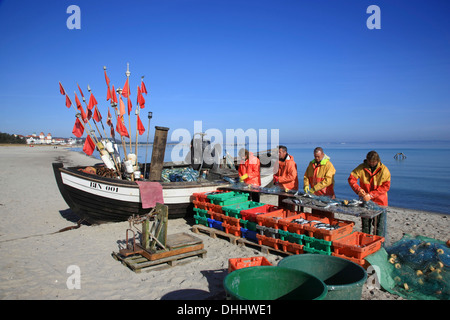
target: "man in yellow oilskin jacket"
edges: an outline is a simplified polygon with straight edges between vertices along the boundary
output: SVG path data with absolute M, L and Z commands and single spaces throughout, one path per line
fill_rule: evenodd
M 318 196 L 327 196 L 331 198 L 335 198 L 334 187 L 334 176 L 336 171 L 328 156 L 326 155 L 321 147 L 314 148 L 314 159 L 309 164 L 305 172 L 303 181 L 304 189 L 305 193 L 311 193 Z
M 391 182 L 391 174 L 387 167 L 381 163 L 380 157 L 376 151 L 370 151 L 366 156 L 364 162 L 354 169 L 351 173 L 348 179 L 348 183 L 355 193 L 364 201 L 372 201 L 382 207 L 388 207 L 388 197 L 387 192 L 389 191 Z M 376 234 L 382 236 L 386 237 L 387 226 L 386 225 L 386 208 L 384 208 L 383 213 L 373 219 L 367 218 L 362 218 L 362 231 L 366 233 L 370 233 L 372 224 L 376 229 Z

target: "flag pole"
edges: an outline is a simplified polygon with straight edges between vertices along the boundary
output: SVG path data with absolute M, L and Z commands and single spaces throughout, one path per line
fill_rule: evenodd
M 128 157 L 126 149 L 126 144 L 123 136 L 120 133 L 121 137 L 122 143 L 124 151 L 125 159 L 126 160 L 128 160 Z M 118 116 L 117 104 L 114 102 L 115 111 L 117 119 L 117 121 L 121 121 Z M 119 94 L 119 98 L 121 98 L 121 92 L 122 92 L 121 88 L 119 88 L 115 91 Z
M 108 135 L 106 133 L 102 120 L 100 122 L 104 132 L 105 136 L 105 139 Z M 87 88 L 89 93 L 92 94 L 90 86 L 88 84 Z M 95 119 L 94 122 L 95 124 Z
M 152 112 L 148 112 L 148 121 L 147 138 L 146 151 L 144 173 L 144 180 L 145 180 L 147 165 L 147 158 L 149 138 L 149 134 L 150 130 L 149 131 L 150 125 L 150 121 L 152 117 Z
M 59 82 L 60 85 L 63 90 L 65 95 L 76 112 L 76 117 L 79 118 L 81 117 L 81 114 L 77 111 L 79 111 L 74 105 L 72 101 L 68 95 L 67 95 L 65 90 L 61 83 Z M 86 132 L 91 138 L 92 140 L 92 136 L 97 142 L 97 137 L 90 131 L 86 130 L 86 127 L 84 123 L 84 119 L 80 119 L 82 120 L 80 122 L 83 127 L 84 131 L 86 131 Z M 99 148 L 96 145 L 97 149 Z M 89 125 L 89 122 L 88 123 Z
M 98 145 L 99 141 L 95 134 L 95 129 L 94 131 L 88 119 L 86 117 L 87 121 L 87 122 L 90 128 L 93 133 L 93 135 L 95 139 L 98 150 L 99 149 L 97 143 Z M 74 93 L 76 94 L 75 90 Z
M 130 112 L 128 109 L 128 105 L 130 97 L 130 89 L 129 78 L 131 74 L 131 73 L 129 70 L 129 63 L 127 63 L 127 70 L 125 74 L 126 74 L 127 78 L 127 82 L 128 88 L 126 88 L 128 91 L 127 103 L 127 107 L 129 123 L 129 132 L 131 132 L 131 127 Z M 130 142 L 129 140 L 130 148 L 130 153 L 132 153 L 132 144 L 131 133 L 130 136 Z M 137 157 L 137 155 L 135 156 Z M 137 158 L 136 159 L 137 162 Z
M 84 102 L 87 108 L 87 112 L 89 112 L 89 110 L 90 110 L 83 93 L 81 89 L 78 84 L 77 82 L 77 85 L 81 94 L 83 102 Z M 94 119 L 93 121 L 94 123 L 98 133 L 100 136 L 100 140 L 104 139 L 103 138 L 101 133 Z
M 111 107 L 114 109 L 116 117 L 116 121 L 118 121 L 118 117 L 117 102 L 116 104 L 114 100 L 113 102 L 113 99 L 111 95 Z M 121 137 L 122 144 L 124 151 L 125 158 L 127 161 L 127 154 L 126 150 L 125 143 L 124 139 L 122 135 L 120 135 Z M 106 74 L 106 70 L 107 70 L 106 66 L 103 67 L 105 75 L 105 81 L 107 76 Z M 111 94 L 110 87 L 109 88 L 109 84 L 107 81 L 107 85 L 109 94 Z

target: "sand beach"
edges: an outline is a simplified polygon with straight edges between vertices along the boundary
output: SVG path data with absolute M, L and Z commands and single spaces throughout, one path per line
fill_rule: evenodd
M 170 299 L 187 300 L 205 299 L 209 300 L 224 299 L 223 280 L 227 273 L 229 258 L 256 256 L 263 255 L 274 265 L 285 256 L 274 254 L 265 254 L 254 248 L 237 246 L 223 239 L 214 239 L 205 234 L 194 234 L 202 239 L 207 252 L 206 257 L 193 259 L 184 265 L 146 273 L 134 273 L 112 257 L 110 253 L 118 251 L 120 242 L 124 241 L 128 222 L 94 225 L 81 225 L 81 228 L 59 233 L 62 228 L 76 225 L 78 218 L 73 215 L 58 190 L 51 166 L 52 162 L 59 161 L 67 165 L 91 165 L 100 161 L 82 154 L 70 151 L 63 147 L 43 146 L 0 146 L 0 300 L 73 300 L 143 299 L 156 300 Z M 450 216 L 397 208 L 388 208 L 388 241 L 392 243 L 400 239 L 404 233 L 446 240 L 450 239 Z M 368 289 L 365 285 L 363 292 L 363 300 L 396 300 L 401 298 L 377 288 Z M 183 232 L 192 233 L 191 229 L 194 222 L 188 219 L 170 219 L 168 226 L 168 234 Z M 71 266 L 76 266 L 80 272 L 80 288 L 69 289 L 67 282 L 72 273 Z M 263 196 L 260 201 L 267 203 L 276 202 L 273 196 Z M 356 228 L 360 228 L 359 219 L 354 218 Z M 351 216 L 339 217 L 352 220 Z

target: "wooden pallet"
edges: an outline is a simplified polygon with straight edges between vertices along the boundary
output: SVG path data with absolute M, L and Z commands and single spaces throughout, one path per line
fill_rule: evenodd
M 197 224 L 192 227 L 192 232 L 199 234 L 200 232 L 209 234 L 210 237 L 214 238 L 214 239 L 218 237 L 228 239 L 232 244 L 240 246 L 245 246 L 255 248 L 260 250 L 263 254 L 273 253 L 285 255 L 291 255 L 294 253 L 287 252 L 263 245 L 259 245 L 258 242 L 254 242 L 244 238 L 236 236 L 214 228 L 210 228 L 203 225 Z
M 141 245 L 137 244 L 133 247 L 119 250 L 119 252 L 113 252 L 112 255 L 115 259 L 120 261 L 125 265 L 135 272 L 159 270 L 174 266 L 181 263 L 189 262 L 191 257 L 204 257 L 206 254 L 202 240 L 186 233 L 177 233 L 179 234 L 167 235 L 166 249 L 156 250 L 154 251 L 143 248 Z
M 192 258 L 200 257 L 203 258 L 205 257 L 207 252 L 204 248 L 200 250 L 197 250 L 167 257 L 156 260 L 150 260 L 140 254 L 133 255 L 127 257 L 123 256 L 116 252 L 113 252 L 112 255 L 116 260 L 120 261 L 134 272 L 139 273 L 142 271 L 148 272 L 153 271 L 166 269 L 174 266 L 183 264 L 191 262 Z

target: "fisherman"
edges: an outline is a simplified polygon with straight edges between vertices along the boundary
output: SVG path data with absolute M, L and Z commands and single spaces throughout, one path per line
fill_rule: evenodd
M 298 190 L 298 179 L 297 166 L 292 155 L 289 155 L 287 151 L 287 147 L 281 145 L 278 147 L 279 151 L 278 171 L 274 174 L 273 179 L 274 185 L 277 185 L 285 191 L 292 190 Z
M 309 164 L 305 172 L 303 182 L 304 186 L 303 188 L 305 193 L 310 193 L 319 196 L 327 196 L 334 199 L 335 198 L 334 187 L 334 176 L 336 171 L 328 156 L 326 155 L 321 147 L 314 148 L 314 158 Z
M 243 148 L 239 152 L 239 154 L 241 161 L 238 168 L 238 172 L 240 177 L 240 181 L 249 184 L 259 186 L 261 185 L 260 170 L 260 161 L 253 153 L 248 151 L 248 150 Z
M 348 179 L 348 183 L 353 190 L 362 200 L 366 202 L 371 200 L 380 206 L 384 209 L 382 213 L 373 219 L 369 218 L 362 218 L 362 231 L 365 233 L 370 233 L 372 223 L 376 230 L 376 234 L 381 236 L 386 237 L 386 208 L 388 205 L 388 197 L 387 193 L 390 188 L 391 174 L 387 167 L 381 163 L 380 157 L 376 151 L 370 151 L 366 156 L 364 162 L 354 169 L 351 173 Z

